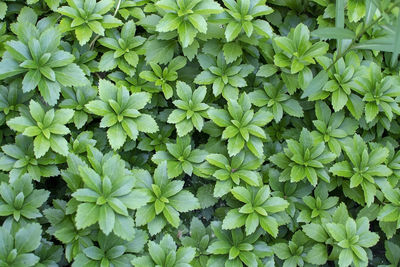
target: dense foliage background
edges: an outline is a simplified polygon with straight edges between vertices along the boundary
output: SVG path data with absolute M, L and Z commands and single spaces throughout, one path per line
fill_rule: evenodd
M 0 6 L 0 266 L 102 266 L 172 267 L 311 266 L 399 266 L 400 256 L 400 151 L 399 147 L 400 83 L 398 58 L 400 51 L 400 0 L 146 0 L 2 0 Z

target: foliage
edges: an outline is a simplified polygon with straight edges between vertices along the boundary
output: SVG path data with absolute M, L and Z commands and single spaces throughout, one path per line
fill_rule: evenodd
M 183 190 L 184 181 L 174 180 L 170 180 L 167 175 L 167 164 L 165 160 L 155 169 L 153 178 L 146 170 L 139 170 L 135 171 L 135 175 L 139 181 L 137 187 L 143 195 L 138 195 L 140 201 L 148 200 L 148 203 L 137 210 L 136 217 L 136 225 L 140 226 L 147 224 L 149 231 L 152 235 L 159 233 L 164 228 L 167 223 L 176 228 L 179 226 L 180 222 L 179 213 L 191 211 L 200 208 L 198 199 L 193 196 L 193 194 L 186 190 Z
M 192 92 L 192 90 L 188 85 L 183 82 L 177 82 L 177 93 L 180 99 L 174 101 L 173 104 L 178 108 L 172 111 L 168 118 L 168 122 L 176 124 L 176 128 L 178 136 L 183 136 L 191 132 L 194 126 L 198 131 L 201 131 L 205 122 L 203 117 L 207 117 L 206 112 L 208 108 L 208 104 L 202 103 L 206 94 L 206 87 L 203 86 L 198 88 Z
M 20 221 L 20 219 L 28 221 L 42 216 L 39 209 L 43 204 L 48 199 L 50 192 L 43 189 L 34 189 L 32 182 L 29 175 L 24 175 L 10 184 L 2 182 L 0 185 L 0 216 L 11 218 L 16 221 Z
M 168 168 L 167 167 L 168 178 L 174 178 L 180 175 L 184 172 L 185 174 L 192 175 L 193 171 L 197 173 L 198 166 L 205 160 L 207 152 L 199 149 L 193 149 L 192 151 L 191 138 L 187 135 L 176 139 L 176 144 L 170 143 L 166 144 L 166 151 L 159 151 L 152 157 L 152 161 L 158 165 L 165 161 L 166 161 Z
M 239 201 L 245 203 L 239 208 L 230 209 L 223 221 L 222 228 L 225 229 L 233 229 L 245 225 L 246 235 L 249 235 L 255 232 L 259 225 L 268 233 L 273 236 L 276 237 L 278 233 L 278 221 L 271 215 L 278 212 L 283 211 L 288 207 L 289 203 L 285 200 L 279 197 L 270 197 L 270 188 L 267 186 L 263 186 L 258 190 L 253 187 L 248 188 L 242 187 L 236 187 L 231 190 L 232 195 Z
M 388 167 L 383 164 L 385 161 L 388 154 L 387 148 L 378 146 L 369 151 L 368 146 L 360 136 L 354 135 L 353 139 L 350 139 L 344 147 L 345 153 L 348 160 L 335 163 L 330 170 L 333 174 L 350 179 L 350 184 L 345 184 L 351 188 L 361 186 L 364 193 L 364 199 L 368 206 L 373 202 L 374 197 L 376 193 L 376 187 L 374 179 L 376 177 L 384 177 L 389 176 L 392 172 Z
M 72 195 L 75 200 L 80 202 L 76 209 L 76 225 L 78 229 L 85 229 L 93 224 L 98 223 L 100 229 L 106 236 L 112 232 L 123 239 L 128 240 L 132 240 L 134 236 L 134 221 L 129 215 L 129 210 L 139 209 L 151 199 L 139 190 L 133 189 L 135 182 L 135 177 L 125 167 L 125 162 L 117 155 L 112 155 L 110 152 L 104 156 L 97 149 L 93 148 L 90 152 L 90 166 L 84 165 L 73 167 L 78 169 L 83 184 L 82 188 L 77 189 Z
M 172 237 L 168 234 L 162 238 L 158 244 L 153 241 L 148 242 L 149 255 L 143 256 L 132 260 L 133 265 L 138 267 L 157 266 L 169 266 L 173 267 L 182 266 L 190 266 L 189 264 L 195 256 L 195 249 L 189 246 L 185 247 L 179 247 L 178 249 Z
M 26 0 L 0 0 L 0 266 L 147 267 L 311 267 L 315 266 L 394 267 L 400 265 L 400 63 L 400 0 Z
M 80 45 L 83 45 L 88 42 L 93 34 L 93 32 L 99 35 L 104 35 L 105 29 L 114 28 L 123 24 L 121 21 L 108 13 L 114 5 L 114 0 L 104 0 L 97 2 L 92 0 L 76 1 L 72 0 L 67 2 L 68 4 L 57 9 L 57 12 L 65 16 L 60 22 L 60 28 L 64 31 L 74 31 L 76 37 Z
M 211 120 L 218 126 L 224 128 L 222 135 L 222 139 L 228 139 L 227 147 L 229 156 L 234 156 L 244 149 L 245 145 L 256 157 L 262 157 L 263 151 L 263 140 L 267 139 L 265 132 L 262 128 L 264 126 L 273 119 L 272 113 L 262 110 L 255 112 L 251 109 L 251 103 L 247 94 L 243 93 L 238 100 L 228 100 L 227 110 L 223 109 L 212 109 L 207 112 Z
M 250 153 L 242 151 L 238 154 L 232 157 L 231 161 L 224 154 L 211 154 L 206 157 L 207 162 L 211 165 L 216 166 L 213 169 L 211 174 L 217 179 L 214 189 L 214 196 L 219 197 L 229 193 L 234 185 L 239 185 L 244 182 L 249 185 L 258 186 L 261 184 L 261 178 L 256 171 L 260 166 L 263 161 L 255 157 Z
M 7 122 L 10 128 L 29 137 L 34 137 L 33 143 L 34 147 L 34 153 L 36 158 L 40 158 L 48 152 L 50 148 L 55 152 L 64 156 L 68 155 L 68 143 L 63 136 L 69 134 L 70 132 L 69 128 L 65 126 L 72 118 L 75 110 L 69 109 L 53 109 L 45 110 L 40 103 L 31 100 L 29 104 L 29 111 L 26 106 L 20 108 L 20 116 L 12 119 Z
M 116 86 L 110 82 L 105 80 L 100 80 L 99 85 L 99 100 L 91 100 L 85 107 L 94 114 L 103 117 L 100 123 L 100 127 L 107 127 L 107 137 L 112 148 L 117 150 L 125 143 L 127 136 L 135 141 L 137 138 L 139 131 L 152 133 L 158 131 L 158 126 L 154 119 L 148 114 L 143 114 L 139 112 L 150 100 L 151 95 L 145 92 L 141 92 L 130 94 L 126 88 Z
M 271 156 L 270 160 L 284 171 L 280 175 L 280 181 L 285 181 L 289 180 L 292 182 L 297 182 L 302 180 L 305 178 L 314 186 L 316 186 L 319 178 L 326 182 L 330 183 L 330 177 L 327 171 L 326 164 L 330 163 L 336 158 L 335 154 L 328 152 L 323 142 L 317 143 L 311 134 L 307 129 L 303 128 L 298 141 L 291 139 L 286 141 L 288 147 L 283 149 L 284 151 Z
M 61 35 L 56 27 L 42 25 L 34 26 L 31 21 L 26 21 L 26 19 L 22 19 L 14 26 L 14 31 L 19 40 L 12 40 L 5 43 L 6 50 L 0 63 L 0 79 L 18 76 L 23 77 L 22 84 L 22 91 L 26 93 L 38 88 L 40 94 L 49 105 L 54 106 L 59 98 L 59 94 L 62 86 L 82 86 L 89 83 L 79 66 L 73 63 L 75 59 L 73 55 L 59 48 L 61 39 Z M 35 13 L 29 14 L 35 22 Z

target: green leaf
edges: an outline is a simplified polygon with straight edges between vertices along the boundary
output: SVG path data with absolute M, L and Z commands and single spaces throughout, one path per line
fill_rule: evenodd
M 180 223 L 179 212 L 171 206 L 168 205 L 167 204 L 163 210 L 163 214 L 166 219 L 173 227 L 178 228 L 178 227 Z
M 365 106 L 365 116 L 366 122 L 370 122 L 376 117 L 379 112 L 379 108 L 377 104 L 373 103 L 367 103 Z
M 207 23 L 205 19 L 200 15 L 195 13 L 190 15 L 189 14 L 188 18 L 190 22 L 198 31 L 202 33 L 206 33 L 207 31 Z
M 169 200 L 170 205 L 180 212 L 186 212 L 200 208 L 200 205 L 198 199 L 194 197 L 192 193 L 189 192 L 184 190 L 180 192 L 174 196 L 172 196 Z
M 347 248 L 342 250 L 339 255 L 339 260 L 338 262 L 340 266 L 349 266 L 353 261 L 353 254 L 351 250 Z
M 228 152 L 230 156 L 233 156 L 238 154 L 243 148 L 245 144 L 245 141 L 238 133 L 235 137 L 228 139 Z
M 263 217 L 259 217 L 261 227 L 272 236 L 273 236 L 275 239 L 278 233 L 278 224 L 275 218 L 274 218 L 270 216 L 261 216 Z
M 50 140 L 50 146 L 52 150 L 62 155 L 67 156 L 69 152 L 68 149 L 68 142 L 62 137 L 57 135 L 53 135 Z
M 206 185 L 204 185 L 198 189 L 196 196 L 197 199 L 199 200 L 200 208 L 203 209 L 210 207 L 216 204 L 218 200 L 218 199 L 213 196 L 213 186 L 210 184 Z
M 275 65 L 271 64 L 266 64 L 261 66 L 256 74 L 258 76 L 262 77 L 267 78 L 275 74 L 278 70 L 278 69 Z
M 274 213 L 279 212 L 284 210 L 289 206 L 289 202 L 279 197 L 271 197 L 264 203 L 264 207 L 268 213 Z
M 111 232 L 114 227 L 115 219 L 115 215 L 112 209 L 107 205 L 101 205 L 99 209 L 98 221 L 99 223 L 100 229 L 107 235 Z
M 227 40 L 227 42 L 231 42 L 233 40 L 238 36 L 242 29 L 241 25 L 237 22 L 233 21 L 227 25 L 225 32 L 225 36 Z
M 76 37 L 78 40 L 80 45 L 82 46 L 87 43 L 90 39 L 92 35 L 92 31 L 89 27 L 85 25 L 82 25 L 75 29 L 75 33 Z
M 17 231 L 15 235 L 15 247 L 18 251 L 20 254 L 27 253 L 34 251 L 40 244 L 41 237 L 42 231 L 41 226 L 37 223 L 32 223 L 24 226 L 24 227 Z
M 117 68 L 117 62 L 115 58 L 114 57 L 114 53 L 113 51 L 109 51 L 105 53 L 104 53 L 100 60 L 99 65 L 99 69 L 102 71 L 108 71 L 114 69 L 116 66 Z
M 114 150 L 116 150 L 122 147 L 123 144 L 125 143 L 127 134 L 125 132 L 121 125 L 117 123 L 117 124 L 114 125 L 107 130 L 107 137 L 111 146 Z
M 154 133 L 160 130 L 156 122 L 153 117 L 147 114 L 142 114 L 141 116 L 136 119 L 135 120 L 138 130 L 142 132 L 150 133 Z
M 303 230 L 306 235 L 312 239 L 318 242 L 323 243 L 328 239 L 328 236 L 323 227 L 319 224 L 312 223 L 303 226 Z
M 327 82 L 329 78 L 328 74 L 325 70 L 321 70 L 313 79 L 309 84 L 302 94 L 301 98 L 311 97 L 319 92 L 326 83 Z
M 225 44 L 224 45 L 223 47 L 224 55 L 227 64 L 231 63 L 241 56 L 242 56 L 242 47 L 236 42 L 230 42 Z
M 83 251 L 87 257 L 88 257 L 95 260 L 101 260 L 104 256 L 104 252 L 100 249 L 98 247 L 92 246 L 84 249 Z
M 39 135 L 35 137 L 34 142 L 34 149 L 35 157 L 38 158 L 42 157 L 49 149 L 50 147 L 50 141 L 47 139 L 42 135 Z
M 352 47 L 352 49 L 373 50 L 385 52 L 394 52 L 393 48 L 394 40 L 393 36 L 384 36 L 386 37 L 381 37 L 373 39 L 360 42 Z
M 244 225 L 246 220 L 246 216 L 243 214 L 239 213 L 237 209 L 231 209 L 226 215 L 223 221 L 222 228 L 225 229 L 232 229 L 240 227 Z
M 179 25 L 178 29 L 179 39 L 182 44 L 182 47 L 187 47 L 191 44 L 192 44 L 197 33 L 197 32 L 196 28 L 193 27 L 191 23 L 184 21 Z
M 291 251 L 289 249 L 288 245 L 284 243 L 276 243 L 278 244 L 274 244 L 272 247 L 277 257 L 283 260 L 290 258 L 292 255 Z
M 83 203 L 78 206 L 76 217 L 76 225 L 78 229 L 83 229 L 89 226 L 94 224 L 98 221 L 99 217 L 100 211 L 99 207 L 92 203 Z
M 306 259 L 306 261 L 312 264 L 321 265 L 325 264 L 328 258 L 327 249 L 324 244 L 315 244 L 307 254 Z
M 251 203 L 252 201 L 252 197 L 250 191 L 249 191 L 244 187 L 236 187 L 232 189 L 231 192 L 234 197 L 240 201 L 246 203 Z
M 341 28 L 335 27 L 323 27 L 325 28 L 320 28 L 311 32 L 311 35 L 314 36 L 324 39 L 354 39 L 356 34 L 352 31 L 348 29 Z
M 168 13 L 158 22 L 157 27 L 157 31 L 164 32 L 172 31 L 178 29 L 179 25 L 181 24 L 182 18 L 172 13 Z
M 332 223 L 330 223 L 326 225 L 326 226 L 331 236 L 338 242 L 342 241 L 342 240 L 346 239 L 346 233 L 343 225 Z

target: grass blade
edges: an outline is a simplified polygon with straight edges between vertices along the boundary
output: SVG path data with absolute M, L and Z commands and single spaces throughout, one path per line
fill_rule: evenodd
M 344 0 L 336 0 L 336 5 L 335 24 L 336 28 L 340 28 L 343 29 L 344 27 L 344 7 L 345 5 Z M 343 51 L 343 44 L 342 39 L 337 39 L 337 46 L 338 54 L 340 55 Z
M 396 31 L 394 40 L 393 49 L 393 53 L 391 59 L 391 67 L 393 68 L 397 65 L 398 61 L 398 57 L 400 52 L 400 16 L 398 16 L 397 19 L 395 30 Z

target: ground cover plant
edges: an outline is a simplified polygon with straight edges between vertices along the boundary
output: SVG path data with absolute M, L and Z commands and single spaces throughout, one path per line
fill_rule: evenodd
M 0 5 L 0 266 L 147 267 L 226 267 L 399 266 L 400 262 L 400 39 L 400 0 L 26 0 L 1 0 Z

